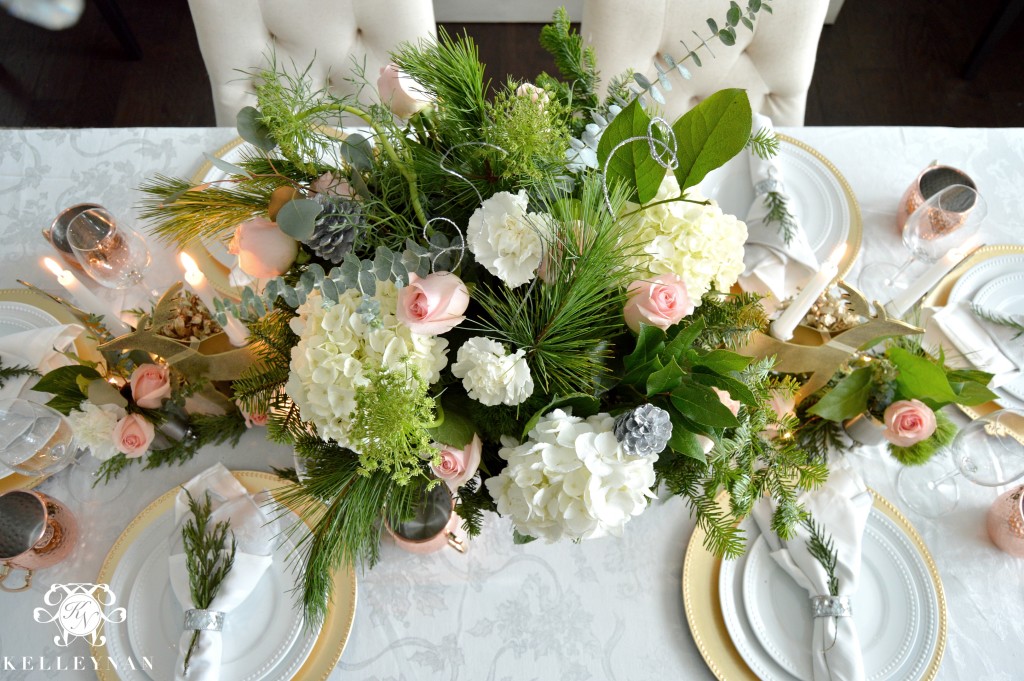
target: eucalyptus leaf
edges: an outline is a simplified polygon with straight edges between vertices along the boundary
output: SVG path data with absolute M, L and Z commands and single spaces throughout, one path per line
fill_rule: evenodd
M 873 370 L 869 367 L 864 367 L 854 371 L 837 383 L 838 384 L 807 411 L 829 421 L 840 422 L 865 412 L 872 385 Z
M 277 145 L 268 126 L 263 123 L 261 113 L 254 107 L 246 106 L 237 113 L 236 122 L 239 135 L 247 142 L 260 149 L 267 152 L 272 151 Z
M 729 26 L 736 26 L 739 22 L 741 15 L 741 9 L 735 1 L 732 1 L 726 15 Z
M 712 33 L 718 33 L 719 29 L 716 21 L 711 18 L 707 18 L 707 24 L 709 28 Z
M 640 99 L 635 99 L 614 118 L 602 135 L 598 147 L 598 160 L 601 168 L 607 163 L 607 181 L 610 186 L 620 182 L 628 191 L 630 200 L 645 204 L 656 196 L 666 171 L 653 156 L 647 139 L 636 140 L 624 144 L 612 153 L 617 146 L 634 137 L 648 137 L 650 118 L 642 108 Z
M 277 215 L 277 224 L 282 231 L 298 241 L 308 240 L 314 232 L 316 218 L 320 213 L 322 209 L 321 205 L 312 199 L 295 199 L 284 204 Z
M 650 80 L 645 76 L 642 73 L 636 72 L 632 74 L 634 80 L 642 89 L 649 89 L 652 84 Z
M 750 136 L 752 121 L 752 114 L 746 91 L 739 89 L 726 89 L 715 93 L 701 102 L 677 121 L 672 128 L 676 136 L 679 165 L 675 172 L 680 188 L 684 190 L 697 184 L 712 170 L 719 167 L 744 149 Z
M 350 133 L 342 142 L 340 148 L 340 152 L 343 159 L 353 167 L 360 171 L 365 171 L 371 169 L 373 165 L 373 148 L 371 143 L 368 138 L 358 133 Z
M 718 35 L 720 41 L 727 46 L 734 46 L 736 42 L 735 33 L 734 29 L 730 28 L 725 28 L 720 31 Z
M 228 162 L 205 151 L 203 155 L 212 165 L 229 175 L 243 176 L 252 180 L 251 174 L 246 170 L 238 166 Z

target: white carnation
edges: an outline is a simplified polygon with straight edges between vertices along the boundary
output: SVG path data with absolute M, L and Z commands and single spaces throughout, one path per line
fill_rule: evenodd
M 498 404 L 515 405 L 524 401 L 533 393 L 534 385 L 528 365 L 525 359 L 525 351 L 521 349 L 512 355 L 507 354 L 505 347 L 501 344 L 485 337 L 474 337 L 465 342 L 458 350 L 456 362 L 452 366 L 452 374 L 461 379 L 469 396 L 487 406 L 493 406 Z
M 378 322 L 370 323 L 359 310 L 364 295 L 356 289 L 350 289 L 339 296 L 338 303 L 325 306 L 320 292 L 313 292 L 298 310 L 298 316 L 291 321 L 292 328 L 301 338 L 292 350 L 290 370 L 286 391 L 299 408 L 303 418 L 315 424 L 321 437 L 334 439 L 343 446 L 351 446 L 348 436 L 357 387 L 368 384 L 367 372 L 379 368 L 404 369 L 406 360 L 418 370 L 420 379 L 430 384 L 439 380 L 441 371 L 447 364 L 447 340 L 441 337 L 419 335 L 413 332 L 396 318 L 398 288 L 392 282 L 377 282 L 375 298 L 380 304 Z
M 728 291 L 744 270 L 743 247 L 747 237 L 746 225 L 735 217 L 724 213 L 713 200 L 708 206 L 678 200 L 655 205 L 642 211 L 636 224 L 634 241 L 642 247 L 644 254 L 637 257 L 632 264 L 654 275 L 673 273 L 684 280 L 691 299 L 699 305 L 701 297 L 714 286 L 719 290 Z M 679 184 L 673 174 L 668 173 L 653 201 L 662 201 L 680 196 Z M 704 197 L 691 189 L 687 197 L 696 201 L 703 201 Z M 627 204 L 627 211 L 635 210 L 637 205 Z
M 478 262 L 492 274 L 513 288 L 532 281 L 542 260 L 543 248 L 542 231 L 547 230 L 551 219 L 547 214 L 527 213 L 528 199 L 524 189 L 517 194 L 498 192 L 484 202 L 470 217 L 467 230 L 468 245 Z
M 656 456 L 633 457 L 625 453 L 613 433 L 614 417 L 604 413 L 583 419 L 563 410 L 555 410 L 541 418 L 523 444 L 503 447 L 498 454 L 509 463 L 501 473 L 486 480 L 487 490 L 496 501 L 499 514 L 510 516 L 519 532 L 551 542 L 567 537 L 575 540 L 600 537 L 609 534 L 620 536 L 625 522 L 643 512 L 654 495 Z
M 95 405 L 87 401 L 82 403 L 80 410 L 74 410 L 68 415 L 68 420 L 74 433 L 76 444 L 82 447 L 88 447 L 93 457 L 101 461 L 106 461 L 118 453 L 112 434 L 117 423 L 126 416 L 126 411 L 121 407 L 113 404 Z

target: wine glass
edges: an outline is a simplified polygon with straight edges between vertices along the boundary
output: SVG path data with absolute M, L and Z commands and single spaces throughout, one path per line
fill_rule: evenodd
M 67 239 L 73 253 L 86 272 L 100 285 L 114 289 L 127 289 L 144 283 L 144 272 L 151 260 L 151 255 L 142 237 L 134 231 L 119 225 L 108 211 L 99 206 L 82 211 L 70 220 L 67 230 Z
M 860 287 L 870 300 L 890 300 L 894 293 L 907 287 L 898 283 L 901 277 L 914 262 L 934 263 L 948 254 L 963 250 L 977 235 L 988 212 L 987 203 L 975 189 L 966 185 L 958 184 L 948 186 L 930 197 L 909 216 L 903 228 L 902 239 L 910 254 L 901 265 L 882 262 L 869 264 L 862 269 L 858 282 Z
M 922 515 L 935 518 L 947 514 L 957 507 L 960 496 L 959 476 L 979 485 L 996 487 L 1011 483 L 1024 477 L 1024 409 L 1003 409 L 978 418 L 961 429 L 955 437 L 949 449 L 953 459 L 953 467 L 944 456 L 937 455 L 921 466 L 907 466 L 902 468 L 897 479 L 897 492 L 905 504 Z
M 105 484 L 96 485 L 100 462 L 90 455 L 79 456 L 80 449 L 76 444 L 72 427 L 64 415 L 48 406 L 21 399 L 0 399 L 0 463 L 16 473 L 29 477 L 44 477 L 57 473 L 72 464 L 76 464 L 75 470 L 68 481 L 69 492 L 74 499 L 81 502 L 105 502 L 120 496 L 127 484 L 125 480 L 114 479 Z

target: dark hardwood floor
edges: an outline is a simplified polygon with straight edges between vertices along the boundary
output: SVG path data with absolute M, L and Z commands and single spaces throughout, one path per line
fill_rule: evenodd
M 808 101 L 807 125 L 901 125 L 1024 126 L 1024 15 L 1014 23 L 972 81 L 960 76 L 970 52 L 1003 0 L 847 0 L 836 25 L 824 27 Z M 119 3 L 142 48 L 142 60 L 130 61 L 93 2 L 75 27 L 61 32 L 49 32 L 0 13 L 0 127 L 213 126 L 214 122 L 208 78 L 198 48 L 186 0 Z M 539 25 L 509 24 L 444 24 L 451 33 L 465 30 L 477 40 L 490 77 L 499 83 L 509 75 L 526 78 L 542 70 L 554 70 L 551 60 L 535 42 Z

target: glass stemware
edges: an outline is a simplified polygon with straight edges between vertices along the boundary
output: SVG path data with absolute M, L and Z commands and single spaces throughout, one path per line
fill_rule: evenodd
M 962 428 L 957 434 L 949 448 L 954 466 L 943 456 L 937 455 L 924 465 L 902 467 L 897 479 L 897 490 L 901 499 L 908 507 L 927 517 L 939 517 L 953 511 L 958 505 L 961 493 L 959 482 L 961 476 L 980 486 L 996 487 L 1011 483 L 1024 477 L 1024 410 L 1003 409 L 978 418 Z
M 151 255 L 142 237 L 131 229 L 120 226 L 108 211 L 99 206 L 82 211 L 70 220 L 67 231 L 68 244 L 83 269 L 100 285 L 114 289 L 127 289 L 144 283 L 144 273 L 151 260 Z
M 910 266 L 917 261 L 931 264 L 950 254 L 957 254 L 974 241 L 988 212 L 987 204 L 981 195 L 972 187 L 958 184 L 946 187 L 930 197 L 908 217 L 902 231 L 903 244 L 911 253 L 901 265 L 882 262 L 868 264 L 863 268 L 858 281 L 860 287 L 870 300 L 886 301 L 892 298 L 894 293 L 907 287 L 899 282 Z

